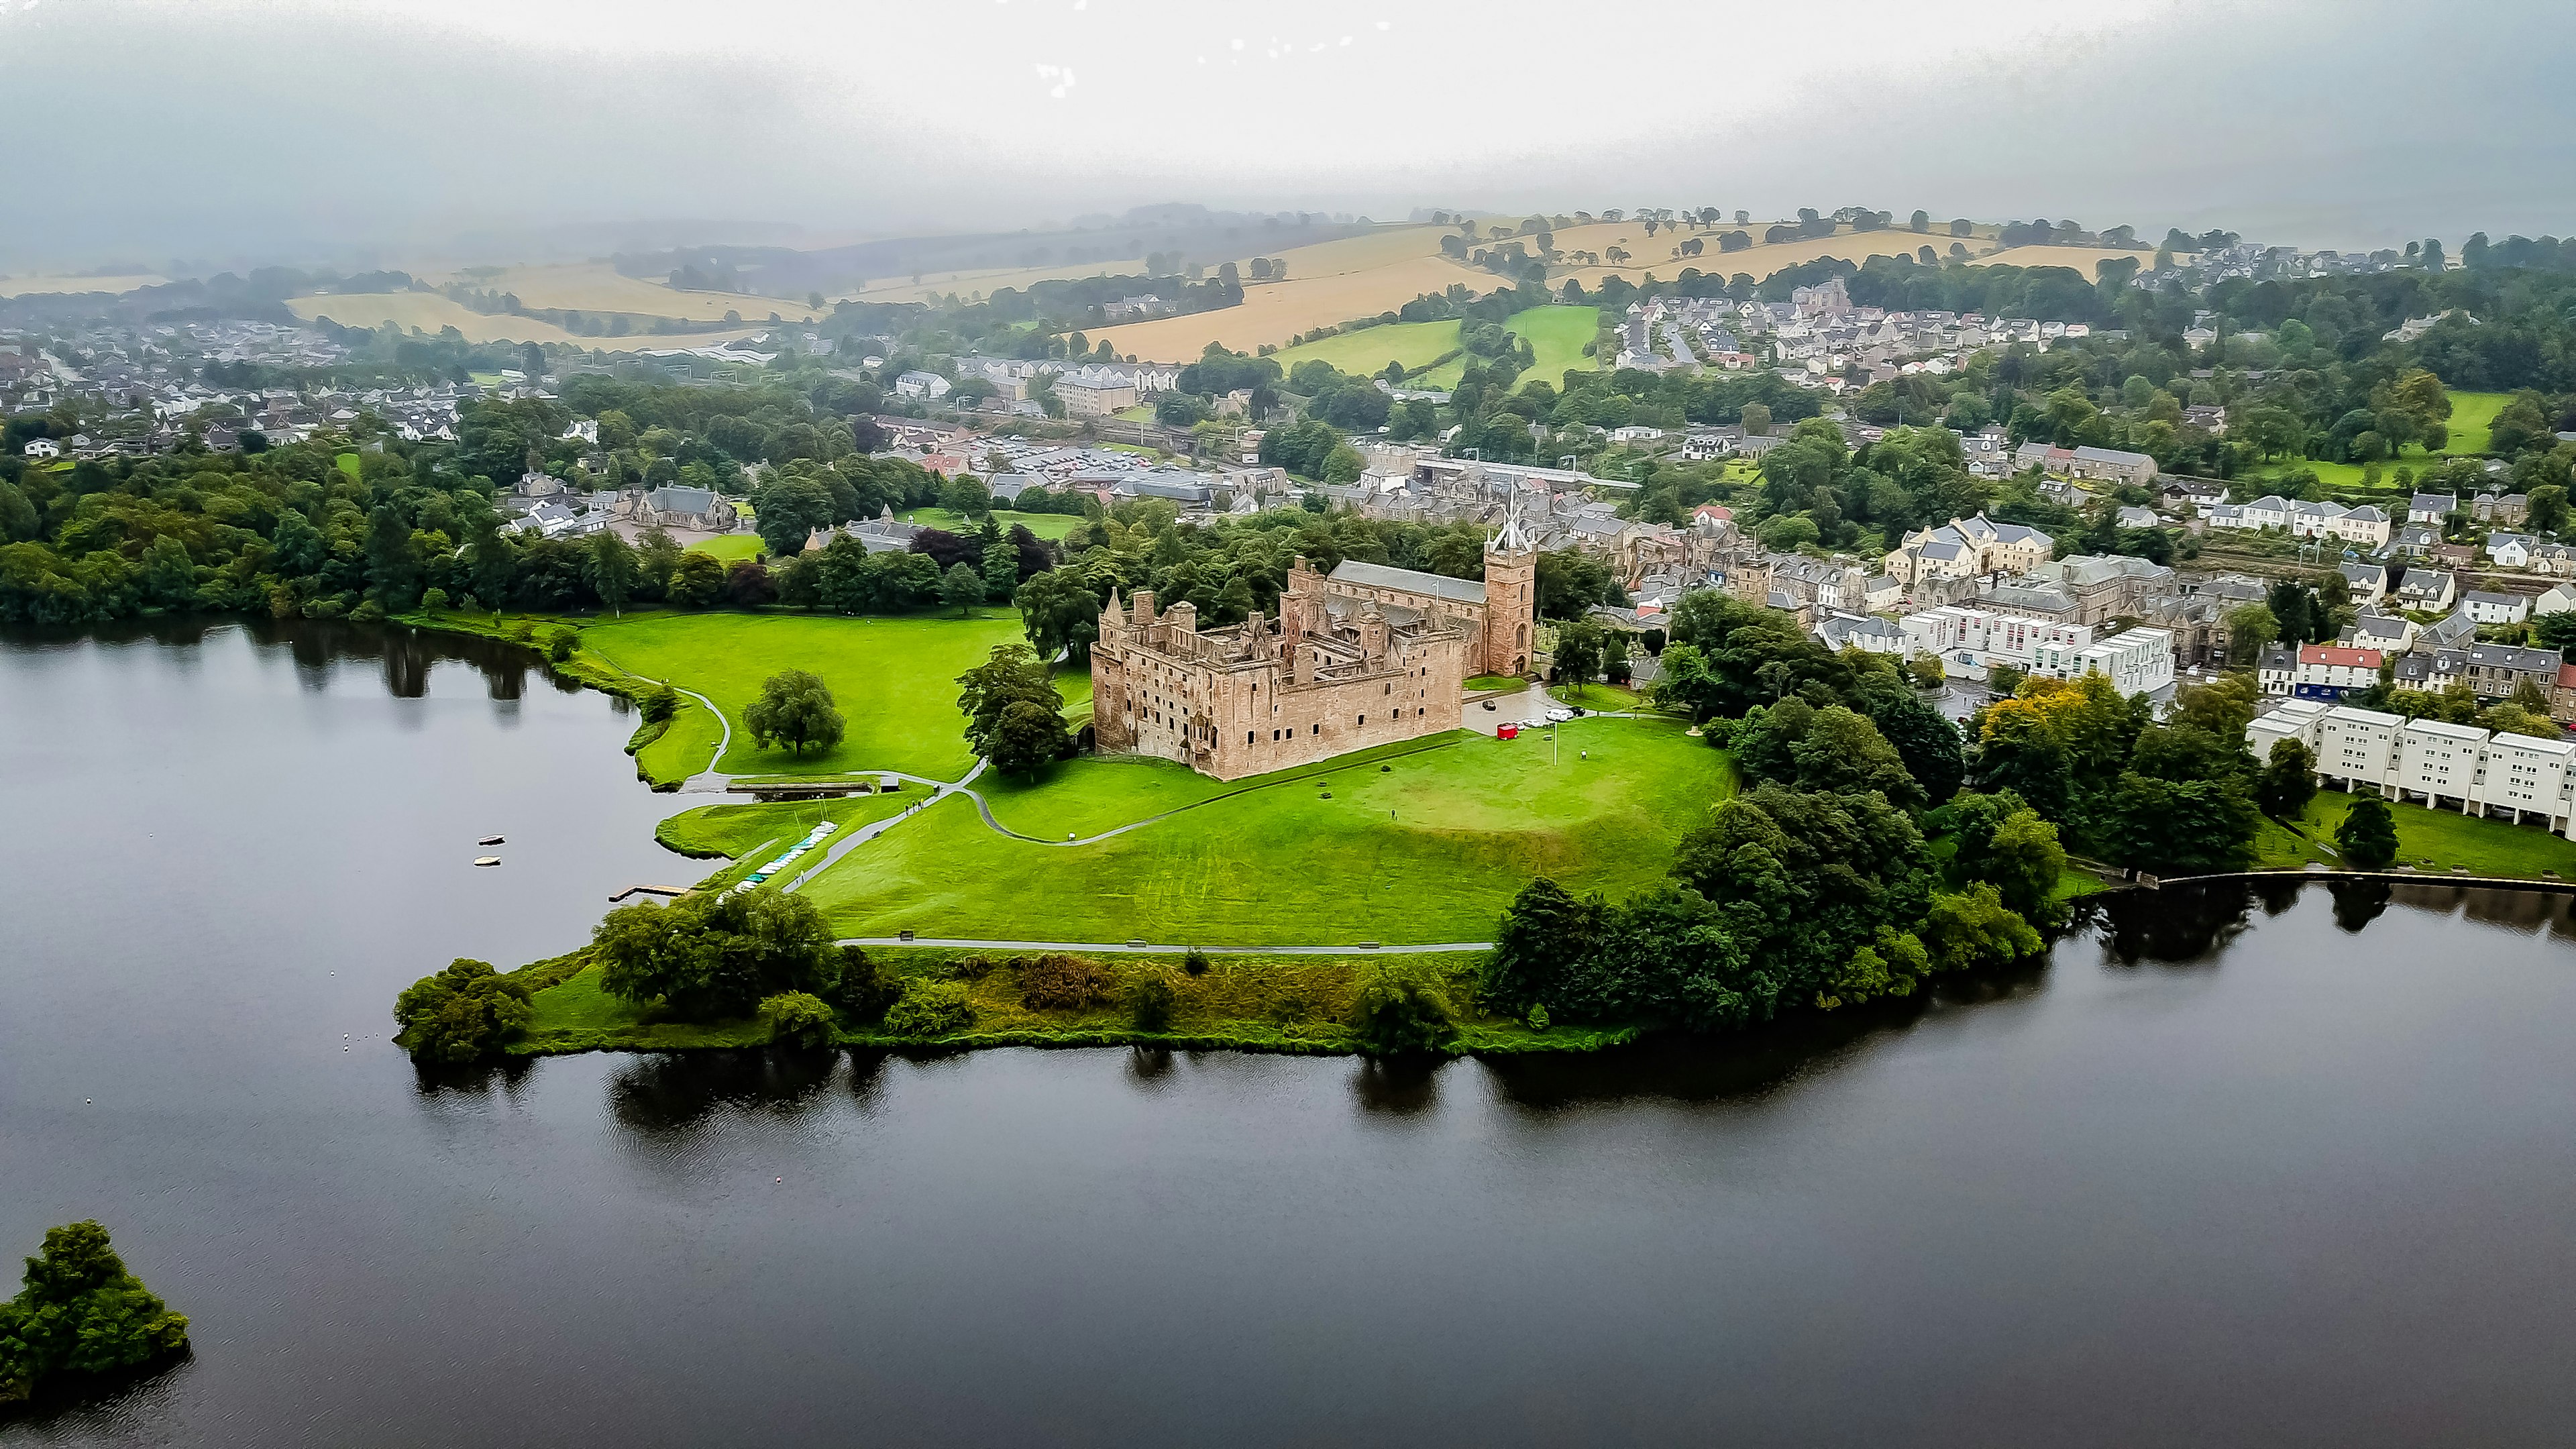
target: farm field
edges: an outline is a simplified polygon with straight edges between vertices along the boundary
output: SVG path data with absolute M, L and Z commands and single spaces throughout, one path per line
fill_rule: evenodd
M 820 315 L 803 301 L 744 294 L 682 291 L 648 279 L 623 275 L 611 263 L 603 262 L 511 267 L 494 274 L 455 277 L 476 289 L 516 294 L 528 308 L 626 314 L 701 322 L 720 322 L 730 311 L 748 324 L 763 323 L 774 311 L 785 321 L 811 320 Z
M 1439 243 L 1453 228 L 1410 224 L 1279 253 L 1288 266 L 1287 282 L 1247 285 L 1245 303 L 1235 308 L 1107 328 L 1097 333 L 1121 353 L 1162 361 L 1194 360 L 1211 341 L 1246 352 L 1263 345 L 1283 347 L 1300 332 L 1388 312 L 1419 295 L 1462 283 L 1481 295 L 1504 284 L 1497 274 L 1444 257 Z M 1688 266 L 1709 273 L 1747 273 L 1759 279 L 1786 267 L 1829 256 L 1857 262 L 1873 255 L 1909 254 L 1928 241 L 1945 251 L 1950 238 L 1898 230 L 1841 234 L 1720 254 L 1713 249 L 1719 230 L 1664 232 L 1648 239 L 1640 223 L 1625 221 L 1568 227 L 1553 234 L 1560 251 L 1603 253 L 1615 245 L 1634 255 L 1620 265 L 1559 266 L 1550 272 L 1551 286 L 1573 277 L 1590 289 L 1612 274 L 1637 282 L 1649 275 L 1671 278 Z M 1711 249 L 1697 258 L 1675 258 L 1673 248 L 1696 235 Z M 1498 217 L 1479 219 L 1485 226 L 1511 220 Z M 1973 246 L 1992 246 L 1989 236 L 1972 240 Z M 1758 233 L 1770 223 L 1755 223 L 1745 229 Z
M 156 274 L 66 276 L 62 275 L 30 274 L 17 276 L 0 276 L 0 299 L 37 295 L 71 295 L 93 293 L 119 295 L 145 287 L 165 284 L 168 279 Z
M 954 293 L 968 300 L 978 300 L 1004 288 L 1023 290 L 1036 282 L 1120 275 L 1140 275 L 1147 269 L 1144 258 L 1136 258 L 1007 269 L 985 269 L 924 273 L 918 283 L 909 277 L 882 279 L 854 294 L 857 300 L 872 302 L 913 302 Z
M 1598 370 L 1597 359 L 1583 355 L 1582 348 L 1596 339 L 1599 325 L 1599 307 L 1558 305 L 1525 309 L 1510 316 L 1505 323 L 1506 331 L 1531 341 L 1534 359 L 1531 369 L 1522 375 L 1522 381 L 1544 381 L 1559 387 L 1566 372 Z M 1462 356 L 1415 378 L 1415 385 L 1434 388 L 1452 387 L 1464 373 L 1465 360 Z
M 1061 540 L 1085 520 L 1081 516 L 1049 513 L 1025 513 L 998 509 L 994 516 L 1005 533 L 1015 525 L 1027 527 L 1034 536 L 1052 541 Z M 979 524 L 943 508 L 919 508 L 899 515 L 902 522 L 959 533 L 972 532 Z
M 388 323 L 433 334 L 453 325 L 469 342 L 535 342 L 573 345 L 598 352 L 635 352 L 650 349 L 707 347 L 752 336 L 766 329 L 758 327 L 667 335 L 640 334 L 623 337 L 577 336 L 542 320 L 506 314 L 480 314 L 439 293 L 400 292 L 396 293 L 318 295 L 289 299 L 285 304 L 300 321 L 327 317 L 345 327 L 376 327 Z
M 2444 875 L 2461 866 L 2476 875 L 2537 878 L 2545 871 L 2576 879 L 2576 843 L 2540 828 L 2390 802 L 2399 845 L 2395 864 Z M 2317 843 L 2331 847 L 2335 829 L 2356 797 L 2336 790 L 2318 792 L 2299 824 L 2309 838 L 2303 839 L 2267 817 L 2256 840 L 2256 868 L 2297 870 L 2311 861 L 2340 867 L 2340 858 Z
M 2067 267 L 2091 281 L 2098 263 L 2117 258 L 2133 258 L 2144 268 L 2153 264 L 2154 248 L 2127 250 L 2070 246 L 2032 245 L 2004 249 L 1975 259 L 1979 264 L 2008 265 L 2027 268 L 2048 266 Z M 1935 241 L 1935 251 L 1946 256 L 1947 238 Z M 1973 253 L 1977 248 L 1973 242 L 1970 248 Z
M 1423 367 L 1459 346 L 1460 324 L 1452 320 L 1384 325 L 1329 337 L 1282 350 L 1274 356 L 1284 369 L 1292 370 L 1301 362 L 1319 359 L 1348 374 L 1365 377 L 1379 375 L 1390 360 L 1410 370 Z
M 1009 608 L 986 608 L 973 617 L 868 618 L 833 616 L 730 614 L 646 614 L 586 626 L 580 647 L 627 672 L 705 694 L 733 723 L 732 743 L 715 767 L 733 774 L 803 776 L 886 769 L 953 781 L 973 765 L 956 706 L 956 677 L 984 660 L 993 646 L 1022 640 L 1021 620 Z M 825 679 L 848 726 L 838 746 L 796 757 L 783 748 L 755 746 L 741 715 L 770 675 L 789 668 L 809 670 Z M 693 738 L 700 754 L 685 769 L 703 769 L 718 732 L 709 720 Z
M 1508 742 L 1462 732 L 1438 747 L 1325 763 L 1102 841 L 1065 847 L 997 835 L 964 800 L 945 802 L 848 856 L 804 889 L 845 934 L 1097 940 L 1195 940 L 1212 946 L 1373 939 L 1396 943 L 1489 939 L 1498 913 L 1528 877 L 1546 873 L 1575 891 L 1633 892 L 1664 877 L 1675 841 L 1733 787 L 1726 757 L 1666 721 L 1584 719 L 1565 726 L 1555 762 L 1540 736 Z M 1175 767 L 1080 761 L 1038 786 L 995 799 L 995 815 L 1035 835 L 1077 830 L 1263 780 L 1220 786 Z

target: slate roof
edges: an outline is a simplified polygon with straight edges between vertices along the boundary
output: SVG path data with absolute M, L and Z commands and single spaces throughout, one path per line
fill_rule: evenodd
M 1485 583 L 1353 560 L 1344 560 L 1328 575 L 1331 580 L 1373 587 L 1409 591 L 1460 603 L 1484 603 L 1486 595 Z

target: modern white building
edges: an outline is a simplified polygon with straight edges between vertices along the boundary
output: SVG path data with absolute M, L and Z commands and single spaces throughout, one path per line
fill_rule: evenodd
M 2172 686 L 2174 679 L 2174 655 L 2171 636 L 2164 630 L 2133 627 L 2078 652 L 2077 674 L 2097 673 L 2108 677 L 2124 697 L 2152 694 Z
M 2576 739 L 2500 733 L 2428 719 L 2409 721 L 2394 714 L 2300 699 L 2288 702 L 2257 718 L 2247 730 L 2248 745 L 2261 760 L 2280 739 L 2297 739 L 2314 751 L 2319 778 L 2357 793 L 2370 788 L 2386 798 L 2477 815 L 2508 813 L 2514 820 L 2545 822 L 2552 831 L 2576 837 Z
M 1958 606 L 1945 606 L 1904 616 L 1900 621 L 1908 655 L 1931 654 L 1940 657 L 1948 674 L 1981 680 L 1995 667 L 2010 667 L 2031 675 L 2068 679 L 2083 671 L 2080 657 L 2093 643 L 2090 626 L 2056 623 Z

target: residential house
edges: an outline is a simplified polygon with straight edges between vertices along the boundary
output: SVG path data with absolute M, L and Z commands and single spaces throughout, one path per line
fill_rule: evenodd
M 2337 566 L 2347 584 L 2352 602 L 2358 605 L 2377 604 L 2388 592 L 2388 570 L 2384 565 L 2362 562 L 2345 562 Z
M 61 453 L 61 446 L 49 438 L 34 438 L 25 443 L 22 449 L 23 456 L 33 459 L 48 460 L 58 458 Z
M 2257 658 L 2257 677 L 2262 693 L 2272 696 L 2291 696 L 2298 681 L 2300 665 L 2300 650 L 2294 647 L 2273 645 L 2265 647 Z
M 2384 549 L 2390 541 L 2392 521 L 2387 513 L 2372 505 L 2362 505 L 2345 511 L 2328 525 L 2330 534 L 2337 539 L 2373 549 Z
M 2471 644 L 2465 651 L 2467 658 L 2463 675 L 2481 699 L 2503 699 L 2511 696 L 2519 685 L 2529 681 L 2545 697 L 2555 687 L 2562 661 L 2558 651 L 2497 644 Z
M 2338 642 L 2350 647 L 2377 649 L 2390 656 L 2401 654 L 2413 646 L 2419 634 L 2419 626 L 2401 616 L 2367 611 L 2358 615 L 2352 624 L 2343 631 Z
M 1835 612 L 1826 614 L 1817 620 L 1811 632 L 1829 649 L 1837 651 L 1850 648 L 1873 654 L 1902 655 L 1905 651 L 1906 637 L 1902 629 L 1894 622 L 1874 616 Z
M 2085 446 L 2072 449 L 2071 471 L 2078 477 L 2121 484 L 2145 486 L 2154 482 L 2158 474 L 2157 465 L 2151 456 L 2136 452 Z
M 2562 663 L 2556 682 L 2550 694 L 2550 717 L 2563 725 L 2576 724 L 2576 664 Z
M 1996 572 L 2023 574 L 2049 559 L 2054 547 L 2051 536 L 2023 525 L 1991 521 L 1982 512 L 1972 517 L 1905 535 L 1899 548 L 1885 556 L 1884 571 L 1911 586 L 1924 578 L 1955 579 Z
M 2472 514 L 2481 523 L 2512 525 L 2522 525 L 2529 517 L 2528 495 L 2521 493 L 2505 494 L 2481 493 L 2472 502 Z
M 2500 531 L 2490 533 L 2486 543 L 2486 552 L 2491 561 L 2499 568 L 2521 571 L 2528 568 L 2538 540 L 2530 535 Z
M 2529 595 L 2471 590 L 2461 596 L 2462 609 L 2480 625 L 2519 624 L 2529 617 L 2531 600 Z
M 2563 582 L 2540 594 L 2533 602 L 2532 611 L 2535 616 L 2544 616 L 2576 609 L 2576 583 Z
M 2446 570 L 2411 566 L 2404 572 L 2394 594 L 2401 607 L 2420 612 L 2427 612 L 2449 609 L 2457 594 L 2456 577 Z
M 2443 527 L 2449 514 L 2458 510 L 2458 500 L 2454 494 L 2415 493 L 2410 499 L 2407 516 L 2408 522 L 2428 525 L 2438 528 Z
M 932 400 L 944 398 L 951 389 L 947 379 L 935 373 L 917 370 L 904 373 L 896 378 L 895 389 L 899 396 Z
M 2338 645 L 2313 644 L 2300 647 L 2295 695 L 2304 699 L 2340 700 L 2347 691 L 2375 686 L 2385 656 L 2377 649 L 2352 648 Z

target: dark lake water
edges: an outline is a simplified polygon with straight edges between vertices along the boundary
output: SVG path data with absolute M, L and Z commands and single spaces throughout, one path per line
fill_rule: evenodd
M 691 870 L 650 843 L 652 821 L 691 802 L 644 791 L 619 749 L 631 720 L 492 651 L 354 629 L 217 628 L 0 644 L 0 1261 L 32 1250 L 46 1225 L 97 1216 L 146 1280 L 194 1319 L 194 1359 L 93 1407 L 0 1428 L 10 1442 L 271 1445 L 1629 1443 L 2030 1445 L 2560 1443 L 2576 1420 L 2576 953 L 2564 900 L 2448 889 L 2182 893 L 2118 902 L 2027 978 L 1796 1040 L 1665 1045 L 1598 1060 L 1409 1066 L 1251 1056 L 1015 1051 L 936 1059 L 591 1056 L 426 1081 L 384 1040 L 393 991 L 457 954 L 512 964 L 576 944 L 617 886 Z M 476 837 L 499 833 L 503 868 L 475 871 Z

